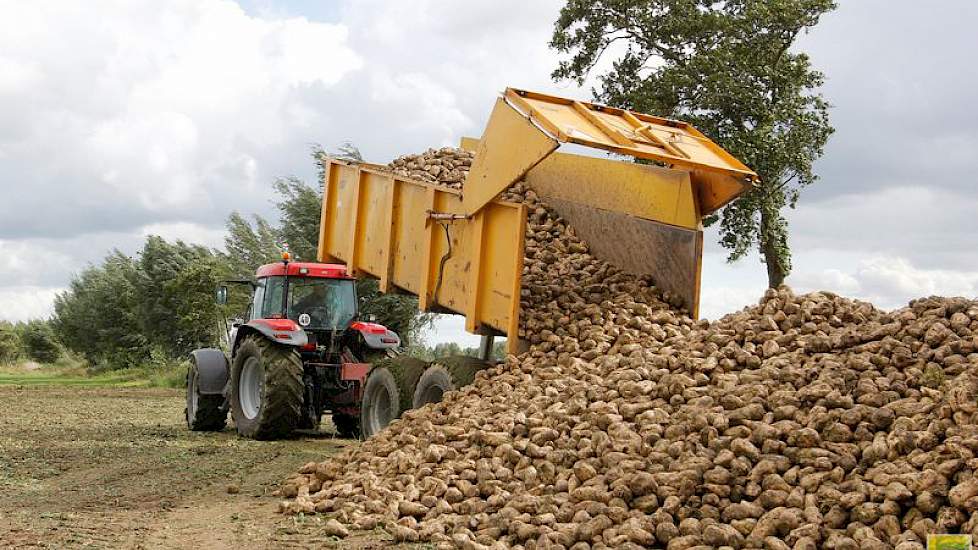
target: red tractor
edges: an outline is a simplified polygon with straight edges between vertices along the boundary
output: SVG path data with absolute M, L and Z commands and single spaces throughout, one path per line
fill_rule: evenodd
M 402 394 L 404 376 L 412 377 L 415 386 L 427 364 L 396 353 L 401 343 L 398 335 L 384 326 L 359 319 L 356 282 L 343 265 L 290 262 L 286 253 L 282 262 L 260 266 L 253 281 L 227 281 L 248 284 L 253 293 L 245 320 L 233 324 L 228 334 L 229 356 L 220 349 L 200 349 L 193 352 L 187 378 L 186 421 L 191 430 L 223 430 L 229 409 L 238 433 L 247 438 L 266 439 L 285 437 L 297 429 L 317 429 L 323 412 L 331 410 L 333 422 L 340 436 L 371 436 L 401 414 L 413 402 Z M 228 287 L 218 288 L 218 303 L 227 303 Z

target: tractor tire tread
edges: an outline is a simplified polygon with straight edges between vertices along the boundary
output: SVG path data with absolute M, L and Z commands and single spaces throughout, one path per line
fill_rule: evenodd
M 190 419 L 189 425 L 190 431 L 221 431 L 226 427 L 227 413 L 222 407 L 224 401 L 223 397 L 207 396 L 199 396 L 198 403 L 197 413 L 193 419 Z
M 264 395 L 269 396 L 267 401 L 262 404 L 255 430 L 249 434 L 241 434 L 254 439 L 264 440 L 288 437 L 297 427 L 302 415 L 302 407 L 304 396 L 303 367 L 301 358 L 294 348 L 273 343 L 263 337 L 251 336 L 243 342 L 242 347 L 251 342 L 258 346 L 264 374 Z
M 390 374 L 392 386 L 391 391 L 397 394 L 394 405 L 399 409 L 394 412 L 390 422 L 397 420 L 403 412 L 401 405 L 403 398 L 401 394 L 401 387 L 403 375 L 403 369 L 398 365 L 392 363 L 384 362 L 372 367 L 365 380 L 362 400 L 360 406 L 360 435 L 366 439 L 375 434 L 370 432 L 370 423 L 368 419 L 374 414 L 374 408 L 371 404 L 370 400 L 373 394 L 372 389 L 372 378 L 381 376 L 381 371 Z M 377 383 L 386 385 L 382 381 Z
M 197 407 L 193 418 L 191 418 L 187 407 L 185 407 L 185 415 L 190 431 L 220 431 L 225 428 L 228 416 L 224 397 L 220 395 L 197 395 Z M 190 376 L 193 376 L 197 366 L 193 366 L 188 369 L 187 384 L 188 392 L 190 387 Z

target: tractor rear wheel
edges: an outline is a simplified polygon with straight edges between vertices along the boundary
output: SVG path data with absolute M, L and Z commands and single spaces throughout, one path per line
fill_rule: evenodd
M 220 395 L 202 395 L 198 384 L 199 374 L 195 360 L 192 356 L 187 375 L 186 400 L 185 416 L 189 429 L 193 431 L 219 431 L 223 429 L 226 423 L 227 411 L 224 407 L 224 397 Z
M 489 363 L 479 359 L 467 356 L 452 356 L 437 360 L 428 367 L 421 376 L 416 386 L 413 396 L 412 407 L 417 408 L 429 403 L 436 403 L 441 401 L 445 393 L 456 390 L 472 382 L 477 372 L 487 367 Z
M 232 415 L 239 435 L 255 439 L 273 439 L 289 436 L 297 427 L 301 421 L 304 389 L 302 360 L 294 347 L 279 345 L 257 335 L 247 337 L 237 350 L 232 367 L 230 400 Z

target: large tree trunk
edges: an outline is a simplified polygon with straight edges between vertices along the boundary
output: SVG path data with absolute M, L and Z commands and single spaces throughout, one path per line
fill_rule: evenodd
M 769 215 L 762 210 L 761 219 L 761 251 L 764 257 L 768 276 L 768 283 L 770 288 L 776 288 L 783 284 L 785 277 L 787 276 L 784 259 L 779 252 L 777 237 L 776 219 L 771 219 Z

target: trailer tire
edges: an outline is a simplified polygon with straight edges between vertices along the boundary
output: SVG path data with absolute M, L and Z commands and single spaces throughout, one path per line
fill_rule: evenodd
M 484 369 L 490 364 L 477 358 L 465 356 L 452 356 L 438 360 L 426 369 L 420 378 L 413 394 L 412 408 L 417 408 L 429 403 L 436 403 L 441 401 L 445 393 L 456 390 L 471 383 L 479 371 Z
M 199 374 L 195 358 L 191 356 L 186 381 L 186 398 L 185 417 L 188 427 L 192 431 L 222 431 L 226 424 L 227 412 L 225 406 L 225 398 L 221 395 L 202 395 L 198 384 Z
M 386 366 L 394 377 L 397 383 L 401 398 L 400 405 L 400 409 L 402 413 L 407 410 L 413 408 L 413 395 L 417 385 L 422 375 L 429 366 L 428 362 L 412 357 L 403 355 L 385 360 L 382 364 Z
M 401 396 L 397 381 L 389 366 L 379 365 L 373 367 L 368 374 L 365 382 L 360 410 L 360 423 L 361 433 L 364 439 L 371 437 L 382 430 L 390 423 L 399 417 L 401 412 Z
M 239 436 L 263 440 L 287 437 L 296 429 L 301 420 L 304 390 L 302 361 L 297 350 L 293 347 L 276 344 L 259 335 L 247 336 L 237 350 L 232 368 L 230 400 L 232 414 Z
M 360 437 L 360 420 L 356 416 L 343 413 L 333 413 L 331 418 L 337 435 L 342 438 L 356 439 Z

